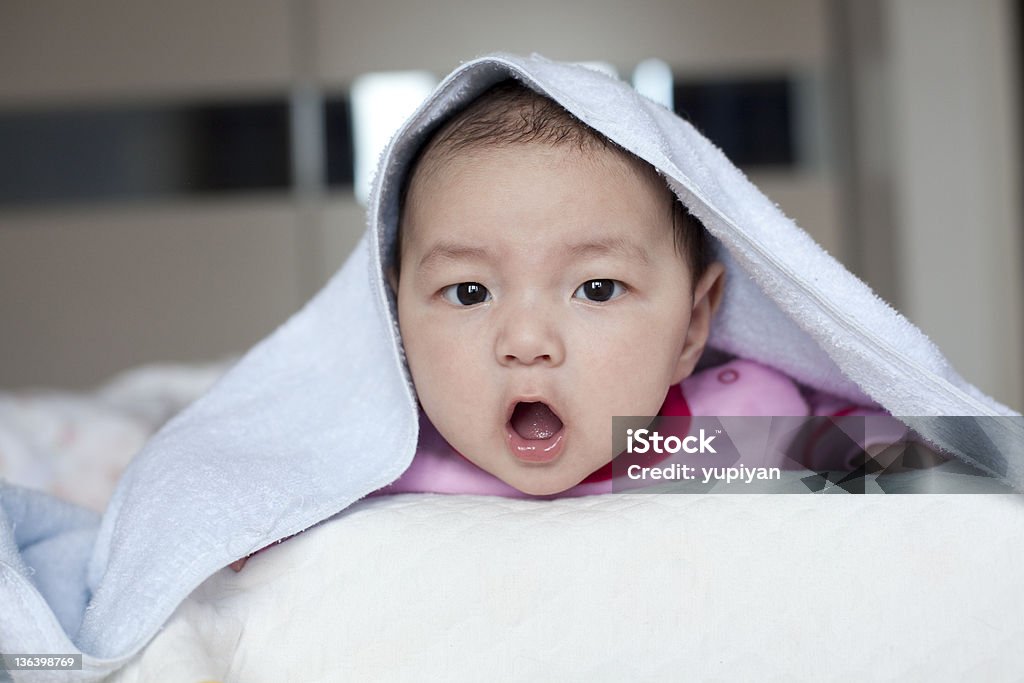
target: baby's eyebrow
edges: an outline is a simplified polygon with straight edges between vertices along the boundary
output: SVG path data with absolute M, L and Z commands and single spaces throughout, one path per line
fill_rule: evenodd
M 461 260 L 479 260 L 486 261 L 491 259 L 490 253 L 484 248 L 470 246 L 442 240 L 434 244 L 423 256 L 419 262 L 419 269 L 429 269 L 435 266 L 438 262 L 446 260 L 450 261 Z
M 565 245 L 565 252 L 575 258 L 590 256 L 611 255 L 618 255 L 638 262 L 645 266 L 649 265 L 651 260 L 647 251 L 641 246 L 622 237 L 610 237 Z

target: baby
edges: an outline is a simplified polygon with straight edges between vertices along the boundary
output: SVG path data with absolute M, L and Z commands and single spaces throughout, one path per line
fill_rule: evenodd
M 678 385 L 692 373 L 703 352 L 724 285 L 724 265 L 714 260 L 710 237 L 652 167 L 580 122 L 553 101 L 512 80 L 496 85 L 437 130 L 414 161 L 403 189 L 399 237 L 388 279 L 396 295 L 399 324 L 408 364 L 423 412 L 421 446 L 411 469 L 385 492 L 425 491 L 556 494 L 594 478 L 612 460 L 612 415 L 690 414 Z M 791 414 L 808 412 L 794 384 L 777 372 L 758 366 L 745 369 L 772 385 L 762 392 L 763 409 L 734 405 L 721 414 Z M 459 455 L 512 488 L 488 486 Z M 743 382 L 732 390 L 733 397 L 747 393 Z

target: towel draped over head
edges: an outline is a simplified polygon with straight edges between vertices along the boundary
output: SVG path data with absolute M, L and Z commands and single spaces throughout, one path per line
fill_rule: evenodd
M 344 266 L 308 304 L 268 337 L 256 345 L 207 393 L 158 432 L 128 467 L 102 519 L 37 493 L 3 484 L 0 494 L 0 652 L 85 652 L 85 670 L 97 675 L 116 669 L 148 642 L 180 602 L 207 577 L 237 559 L 332 516 L 369 493 L 395 480 L 410 464 L 417 444 L 417 403 L 401 350 L 393 296 L 385 285 L 384 266 L 396 236 L 401 185 L 414 154 L 441 123 L 495 83 L 512 77 L 557 101 L 580 120 L 656 168 L 684 204 L 706 226 L 727 269 L 727 286 L 708 344 L 715 350 L 772 366 L 801 383 L 861 403 L 875 403 L 905 420 L 927 439 L 1020 489 L 1024 489 L 1024 458 L 1000 456 L 1024 441 L 1020 417 L 960 378 L 935 346 L 912 324 L 882 301 L 791 221 L 691 125 L 614 78 L 587 68 L 499 53 L 468 62 L 449 75 L 395 136 L 382 156 L 370 203 L 367 232 Z

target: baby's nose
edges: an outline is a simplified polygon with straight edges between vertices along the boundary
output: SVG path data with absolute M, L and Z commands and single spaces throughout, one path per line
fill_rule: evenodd
M 565 355 L 565 346 L 553 313 L 545 310 L 541 307 L 524 305 L 507 315 L 496 339 L 496 355 L 500 363 L 505 365 L 516 364 L 528 365 L 541 364 L 556 366 L 563 362 Z

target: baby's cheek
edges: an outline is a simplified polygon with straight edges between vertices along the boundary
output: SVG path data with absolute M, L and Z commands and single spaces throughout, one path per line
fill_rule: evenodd
M 611 353 L 600 353 L 588 365 L 589 371 L 584 374 L 584 382 L 589 385 L 583 394 L 592 398 L 587 402 L 610 430 L 610 415 L 655 415 L 664 401 L 670 380 L 662 359 L 654 357 L 658 350 L 631 343 L 624 343 Z
M 611 368 L 629 367 L 634 375 L 638 373 L 642 375 L 664 372 L 668 365 L 668 358 L 673 355 L 673 350 L 677 345 L 675 340 L 662 333 L 662 329 L 652 326 L 647 318 L 639 318 L 619 326 L 613 335 L 606 335 L 599 347 L 607 365 Z
M 406 357 L 411 367 L 420 370 L 429 368 L 431 364 L 442 360 L 445 351 L 439 326 L 420 316 L 408 315 L 401 320 L 400 326 Z
M 462 340 L 432 330 L 416 336 L 406 347 L 407 357 L 417 391 L 423 404 L 436 403 L 446 406 L 458 404 L 472 397 L 482 380 L 477 377 L 481 364 L 479 359 L 472 357 L 473 349 Z

